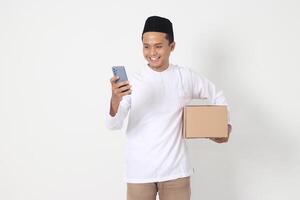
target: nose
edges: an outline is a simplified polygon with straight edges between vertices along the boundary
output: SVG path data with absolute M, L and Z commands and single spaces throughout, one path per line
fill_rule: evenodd
M 155 56 L 156 54 L 157 53 L 155 48 L 153 46 L 150 50 L 150 54 L 151 56 Z

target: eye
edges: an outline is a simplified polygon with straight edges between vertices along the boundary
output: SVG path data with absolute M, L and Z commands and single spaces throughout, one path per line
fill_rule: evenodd
M 157 45 L 159 46 L 155 46 L 158 48 L 162 48 L 162 45 Z
M 144 46 L 144 49 L 148 49 L 149 47 L 148 46 Z

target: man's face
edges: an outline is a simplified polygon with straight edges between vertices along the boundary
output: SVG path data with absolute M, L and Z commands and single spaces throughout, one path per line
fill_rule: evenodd
M 148 61 L 149 67 L 156 71 L 162 71 L 169 67 L 169 57 L 175 46 L 175 42 L 172 42 L 170 45 L 169 42 L 166 38 L 166 34 L 165 33 L 155 32 L 147 32 L 143 34 L 143 50 L 144 58 Z

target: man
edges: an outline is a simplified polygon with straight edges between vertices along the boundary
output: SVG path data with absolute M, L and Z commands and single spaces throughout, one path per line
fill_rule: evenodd
M 226 105 L 226 101 L 221 92 L 218 92 L 213 84 L 205 78 L 198 75 L 189 69 L 177 66 L 169 63 L 169 57 L 175 46 L 172 23 L 168 19 L 156 16 L 151 16 L 146 20 L 142 35 L 143 49 L 144 58 L 148 63 L 141 72 L 136 74 L 128 81 L 116 83 L 117 77 L 111 78 L 112 92 L 109 112 L 106 122 L 108 128 L 113 129 L 120 129 L 126 116 L 130 111 L 126 133 L 127 139 L 126 150 L 126 166 L 127 200 L 155 200 L 158 192 L 160 200 L 189 200 L 191 195 L 190 186 L 190 177 L 192 172 L 187 153 L 185 141 L 182 137 L 182 108 L 192 99 L 199 99 L 204 98 L 210 100 L 212 104 L 219 104 Z M 214 141 L 220 143 L 227 142 L 228 138 L 210 138 Z

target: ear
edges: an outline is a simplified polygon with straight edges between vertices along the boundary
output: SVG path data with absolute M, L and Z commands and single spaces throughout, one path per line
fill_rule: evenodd
M 176 43 L 174 41 L 170 44 L 171 50 L 172 51 L 175 49 Z

